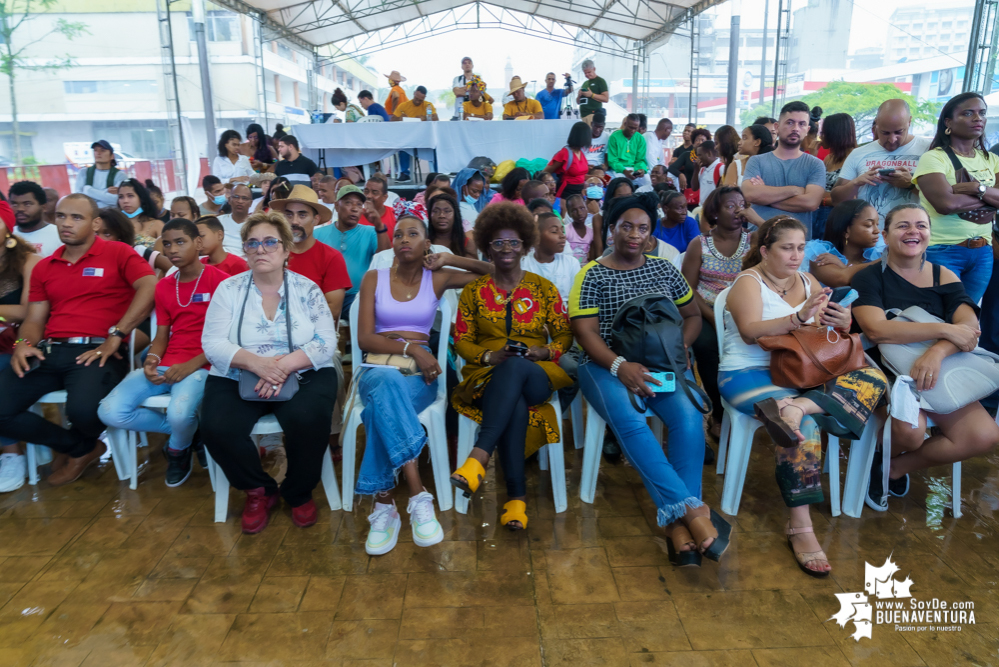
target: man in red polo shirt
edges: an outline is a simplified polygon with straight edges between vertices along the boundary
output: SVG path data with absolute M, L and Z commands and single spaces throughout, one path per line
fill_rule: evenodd
M 396 222 L 394 209 L 384 205 L 387 198 L 387 181 L 379 176 L 371 176 L 365 184 L 363 192 L 366 198 L 364 206 L 364 212 L 360 219 L 358 224 L 374 226 L 377 230 L 382 224 L 387 230 L 387 236 L 391 243 Z
M 324 294 L 335 321 L 339 321 L 346 291 L 352 286 L 342 254 L 328 245 L 317 241 L 313 235 L 315 225 L 329 222 L 332 213 L 320 201 L 317 194 L 309 187 L 296 184 L 287 199 L 271 200 L 270 209 L 283 212 L 292 229 L 294 243 L 288 263 L 289 269 L 310 279 L 320 287 Z
M 73 482 L 107 450 L 97 439 L 104 427 L 97 414 L 99 403 L 128 372 L 126 339 L 152 310 L 156 279 L 150 266 L 126 244 L 104 241 L 95 234 L 100 224 L 96 202 L 80 193 L 65 196 L 57 206 L 55 223 L 63 245 L 33 269 L 27 316 L 20 328 L 10 365 L 0 372 L 0 436 L 45 445 L 69 457 L 66 464 L 47 478 L 53 486 Z M 63 389 L 67 391 L 66 416 L 72 427 L 63 428 L 28 410 L 44 394 Z

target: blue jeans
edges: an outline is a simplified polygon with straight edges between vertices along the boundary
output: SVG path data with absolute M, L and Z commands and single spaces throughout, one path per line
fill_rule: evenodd
M 993 259 L 993 252 L 990 245 L 986 245 L 980 248 L 972 249 L 954 245 L 932 245 L 927 248 L 927 262 L 944 266 L 954 272 L 963 284 L 966 292 L 972 301 L 977 304 L 983 297 L 992 275 Z
M 350 308 L 357 296 L 358 292 L 349 292 L 348 290 L 345 294 L 342 306 L 341 307 L 341 312 L 340 319 L 349 323 Z
M 411 157 L 407 152 L 403 151 L 399 151 L 398 154 L 400 173 L 408 173 L 410 170 L 410 165 Z
M 106 426 L 140 432 L 150 432 L 170 434 L 169 449 L 184 450 L 188 448 L 198 427 L 198 414 L 203 398 L 208 371 L 200 368 L 181 381 L 173 384 L 166 383 L 155 385 L 146 379 L 143 369 L 136 369 L 128 374 L 102 401 L 97 414 Z M 165 414 L 161 410 L 139 407 L 147 398 L 170 393 L 171 399 Z M 169 366 L 161 366 L 157 369 L 162 373 L 168 370 Z
M 701 506 L 701 481 L 705 447 L 705 438 L 702 416 L 681 389 L 668 393 L 658 393 L 652 398 L 645 399 L 648 407 L 663 421 L 669 432 L 667 456 L 646 422 L 646 417 L 632 406 L 629 397 L 630 391 L 606 369 L 593 362 L 579 366 L 579 382 L 586 400 L 609 425 L 628 459 L 639 473 L 650 496 L 657 506 L 657 524 L 665 526 L 681 518 L 688 509 Z M 692 372 L 686 372 L 689 381 L 694 382 Z
M 0 353 L 0 370 L 10 365 L 12 354 Z M 13 445 L 17 443 L 17 440 L 3 437 L 0 437 L 0 447 L 4 447 Z
M 436 399 L 438 387 L 436 382 L 427 385 L 422 374 L 406 376 L 394 368 L 361 368 L 358 383 L 358 397 L 364 404 L 362 415 L 367 440 L 354 493 L 365 495 L 371 495 L 394 488 L 399 470 L 407 463 L 416 459 L 427 442 L 427 437 L 417 416 Z

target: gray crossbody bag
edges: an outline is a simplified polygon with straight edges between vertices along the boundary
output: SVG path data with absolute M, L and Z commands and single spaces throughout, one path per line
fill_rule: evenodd
M 239 378 L 239 394 L 242 399 L 248 401 L 278 402 L 290 400 L 299 391 L 299 376 L 297 372 L 289 375 L 278 394 L 270 398 L 261 398 L 254 388 L 261 378 L 250 370 L 240 369 Z M 285 307 L 289 354 L 293 352 L 291 334 L 291 318 L 288 295 L 290 288 L 287 281 L 287 271 L 283 276 L 286 292 L 283 302 Z M 237 329 L 237 343 L 242 349 L 241 332 L 246 303 L 253 279 L 251 275 L 241 308 Z

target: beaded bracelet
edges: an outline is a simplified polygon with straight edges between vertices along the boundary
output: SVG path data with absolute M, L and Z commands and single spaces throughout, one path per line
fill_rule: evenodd
M 29 346 L 33 345 L 32 344 L 28 339 L 24 338 L 18 338 L 14 343 L 12 347 L 12 348 L 16 348 L 21 342 L 25 343 Z
M 406 341 L 403 348 L 402 355 L 404 358 L 408 358 L 407 351 L 410 344 L 410 342 Z
M 148 351 L 147 356 L 155 357 L 161 364 L 162 362 L 162 357 L 153 353 L 149 352 Z
M 621 365 L 627 361 L 623 356 L 618 356 L 612 364 L 610 368 L 610 372 L 613 377 L 618 377 L 618 372 Z

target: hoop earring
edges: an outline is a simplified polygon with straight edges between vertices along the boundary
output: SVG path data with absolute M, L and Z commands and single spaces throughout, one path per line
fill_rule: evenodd
M 945 133 L 946 135 L 950 135 L 951 134 L 951 130 L 949 127 L 945 129 Z
M 18 241 L 11 235 L 9 233 L 4 244 L 7 249 L 12 249 L 16 247 Z

